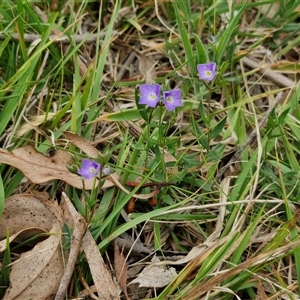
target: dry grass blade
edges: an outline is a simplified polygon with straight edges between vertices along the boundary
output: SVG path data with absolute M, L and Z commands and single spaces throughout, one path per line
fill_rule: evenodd
M 300 241 L 297 241 L 284 246 L 278 248 L 274 250 L 263 253 L 255 257 L 249 259 L 235 267 L 226 271 L 222 272 L 222 274 L 215 276 L 208 280 L 204 283 L 200 282 L 193 286 L 189 291 L 184 297 L 185 300 L 192 300 L 196 299 L 210 291 L 214 290 L 220 284 L 227 279 L 229 279 L 243 271 L 250 269 L 255 266 L 266 263 L 268 261 L 272 260 L 285 254 L 289 251 L 299 246 L 300 246 Z
M 9 196 L 25 191 L 44 191 L 53 199 L 63 199 L 42 219 L 37 202 L 13 202 L 9 216 L 5 211 L 0 227 L 3 237 L 1 245 L 0 299 L 9 285 L 10 265 L 22 245 L 13 246 L 21 240 L 52 232 L 52 218 L 64 224 L 64 249 L 72 244 L 67 268 L 56 299 L 88 297 L 95 299 L 206 299 L 230 300 L 235 299 L 296 299 L 294 288 L 300 294 L 300 249 L 298 233 L 300 188 L 300 120 L 298 75 L 300 71 L 299 5 L 297 1 L 286 0 L 282 6 L 279 1 L 154 1 L 154 6 L 149 5 L 150 1 L 49 1 L 2 1 L 0 7 L 1 32 L 0 42 L 0 216 Z M 84 180 L 77 172 L 84 157 L 101 164 L 99 175 L 90 167 L 92 179 Z M 54 282 L 56 293 L 63 273 Z M 11 228 L 10 236 L 5 237 L 6 227 Z M 55 249 L 59 240 L 54 243 L 46 246 Z M 159 259 L 150 261 L 154 251 Z M 113 272 L 120 282 L 114 285 Z M 178 273 L 170 272 L 175 265 Z M 116 171 L 110 175 L 107 167 Z M 60 205 L 65 215 L 60 217 Z M 114 256 L 115 266 L 109 265 Z M 115 253 L 111 244 L 116 241 Z
M 261 62 L 256 61 L 245 56 L 242 60 L 243 63 L 252 69 L 258 69 L 258 70 L 263 76 L 272 81 L 277 85 L 283 87 L 289 87 L 291 88 L 295 86 L 295 82 L 291 80 L 287 77 L 279 73 L 277 73 L 271 70 L 266 66 L 262 66 Z
M 49 40 L 53 40 L 53 42 L 58 43 L 69 44 L 73 42 L 78 43 L 80 43 L 84 41 L 86 43 L 90 43 L 94 42 L 100 37 L 104 37 L 106 33 L 104 32 L 103 32 L 99 34 L 97 33 L 89 33 L 79 34 L 68 36 L 63 35 L 59 37 L 56 36 L 58 35 L 51 35 L 49 36 Z M 41 39 L 41 36 L 36 34 L 29 34 L 25 33 L 23 39 L 24 37 L 24 41 L 31 43 L 37 41 Z M 19 34 L 14 34 L 13 33 L 12 38 L 16 40 L 19 40 L 20 38 Z M 4 40 L 7 36 L 4 34 L 0 33 L 0 40 Z M 114 35 L 119 35 L 120 33 L 116 31 L 115 30 Z

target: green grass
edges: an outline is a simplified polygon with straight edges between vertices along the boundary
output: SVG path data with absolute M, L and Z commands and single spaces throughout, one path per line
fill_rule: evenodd
M 0 213 L 2 213 L 6 199 L 15 194 L 34 190 L 47 192 L 52 199 L 59 200 L 62 191 L 66 192 L 78 211 L 89 220 L 89 228 L 109 269 L 112 265 L 112 241 L 126 232 L 143 242 L 163 260 L 167 260 L 172 251 L 186 255 L 193 249 L 196 253 L 192 260 L 179 264 L 177 277 L 163 288 L 153 289 L 147 299 L 195 299 L 206 294 L 206 299 L 278 299 L 284 294 L 287 299 L 297 299 L 300 292 L 300 255 L 298 231 L 300 175 L 300 120 L 298 75 L 299 5 L 293 0 L 282 1 L 277 8 L 275 1 L 196 1 L 192 0 L 167 2 L 155 1 L 113 1 L 113 6 L 104 1 L 58 1 L 58 8 L 51 11 L 51 1 L 6 1 L 0 3 L 0 147 L 10 151 L 32 143 L 38 151 L 47 154 L 52 148 L 63 149 L 72 154 L 75 162 L 85 157 L 80 149 L 66 141 L 62 132 L 70 131 L 84 137 L 105 156 L 107 165 L 120 177 L 120 182 L 131 191 L 127 194 L 116 186 L 88 193 L 57 181 L 41 186 L 31 183 L 23 184 L 21 172 L 5 163 L 0 165 Z M 162 107 L 152 109 L 139 104 L 139 85 L 147 82 L 160 83 L 164 90 L 180 88 L 184 105 L 170 113 Z M 142 186 L 149 182 L 170 182 L 174 184 L 162 187 L 156 197 L 156 206 L 150 206 L 147 200 L 137 200 L 134 210 L 129 216 L 125 210 L 134 193 L 151 193 L 152 188 Z M 217 75 L 213 83 L 199 80 L 196 67 L 198 63 L 217 62 Z M 75 297 L 83 288 L 75 268 L 73 288 L 69 289 L 69 298 Z M 242 60 L 247 57 L 273 72 L 269 78 L 266 71 L 249 68 Z M 294 86 L 282 87 L 275 78 L 278 72 L 294 82 Z M 92 43 L 87 35 L 77 44 L 72 37 L 84 33 L 99 34 Z M 130 252 L 127 259 L 133 264 L 142 258 Z M 0 285 L 7 284 L 7 271 L 2 269 Z M 1 256 L 7 266 L 12 253 L 8 250 Z M 146 295 L 139 291 L 130 291 L 137 299 L 144 299 Z M 273 110 L 269 109 L 282 91 L 282 97 Z M 29 33 L 40 37 L 33 42 L 27 41 Z M 228 167 L 228 163 L 237 151 L 240 155 Z M 138 183 L 132 190 L 125 184 L 129 181 Z M 86 270 L 86 262 L 82 259 L 76 263 Z M 93 286 L 91 276 L 85 272 L 88 285 Z M 87 212 L 82 202 L 84 197 L 89 206 Z M 67 42 L 57 41 L 63 36 L 67 36 Z M 267 122 L 260 124 L 260 120 L 265 117 Z M 252 131 L 253 140 L 247 142 Z

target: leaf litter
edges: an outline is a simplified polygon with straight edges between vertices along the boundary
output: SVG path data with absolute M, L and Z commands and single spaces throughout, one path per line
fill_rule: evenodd
M 176 269 L 172 267 L 168 267 L 156 264 L 161 262 L 160 261 L 158 257 L 154 256 L 153 257 L 150 264 L 145 267 L 142 271 L 137 277 L 137 278 L 130 282 L 130 284 L 137 283 L 139 283 L 139 287 L 144 287 L 159 288 L 163 287 L 167 285 L 174 280 L 177 274 Z
M 99 299 L 119 299 L 117 289 L 110 275 L 107 270 L 96 243 L 91 234 L 87 229 L 87 225 L 84 219 L 75 209 L 64 192 L 60 207 L 56 202 L 50 200 L 47 193 L 34 192 L 34 194 L 18 194 L 6 199 L 3 213 L 0 224 L 1 239 L 0 244 L 0 251 L 4 251 L 6 247 L 6 235 L 8 229 L 10 242 L 19 243 L 26 242 L 27 246 L 31 244 L 28 239 L 36 238 L 31 250 L 22 252 L 18 258 L 12 263 L 10 277 L 10 284 L 5 293 L 4 300 L 19 299 L 45 299 L 51 297 L 56 300 L 63 299 L 70 282 L 78 255 L 82 249 L 90 268 L 91 273 Z M 58 150 L 50 157 L 45 156 L 37 151 L 32 145 L 14 149 L 11 153 L 4 149 L 0 149 L 0 162 L 11 165 L 22 171 L 24 175 L 34 183 L 44 183 L 51 180 L 58 179 L 78 188 L 83 188 L 82 179 L 76 174 L 70 172 L 66 165 L 72 160 L 72 156 L 66 151 Z M 93 158 L 99 155 L 98 151 L 84 139 L 70 133 L 65 134 L 73 143 Z M 63 223 L 68 223 L 70 228 L 75 228 L 72 239 L 70 252 L 62 250 Z M 86 190 L 92 189 L 95 184 L 93 180 L 83 180 Z M 113 181 L 105 180 L 102 188 L 113 186 Z M 38 236 L 44 236 L 41 240 Z
M 55 151 L 54 156 L 48 157 L 38 152 L 31 144 L 23 147 L 15 149 L 10 153 L 9 151 L 0 148 L 0 163 L 8 164 L 20 170 L 28 179 L 34 183 L 39 184 L 58 179 L 63 181 L 77 188 L 83 189 L 82 178 L 78 175 L 71 172 L 67 169 L 68 163 L 72 161 L 72 156 L 68 152 L 59 149 Z M 84 185 L 85 189 L 90 190 L 95 186 L 94 179 L 84 179 Z M 113 185 L 113 183 L 108 180 L 106 180 L 103 186 L 105 188 Z
M 60 214 L 60 208 L 43 196 L 38 197 L 26 194 L 19 194 L 6 199 L 3 215 L 0 221 L 0 227 L 1 245 L 5 242 L 7 230 L 13 235 L 10 242 L 17 240 L 19 243 L 33 237 L 38 233 L 44 232 L 45 240 L 37 243 L 31 250 L 22 252 L 17 259 L 11 264 L 10 284 L 4 296 L 3 300 L 20 299 L 43 299 L 56 294 L 64 268 L 64 255 L 61 248 L 62 222 L 62 218 Z M 3 253 L 5 247 L 0 247 Z M 27 231 L 25 236 L 24 231 Z

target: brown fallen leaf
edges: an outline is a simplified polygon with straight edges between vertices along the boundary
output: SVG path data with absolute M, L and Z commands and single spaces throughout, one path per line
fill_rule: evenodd
M 50 232 L 55 234 L 38 244 L 30 251 L 28 251 L 20 255 L 19 259 L 12 265 L 10 276 L 10 286 L 7 290 L 3 298 L 3 300 L 45 299 L 45 298 L 55 294 L 57 290 L 63 271 L 63 263 L 61 251 L 61 236 L 56 234 L 61 232 L 61 226 L 56 222 Z
M 140 73 L 146 76 L 146 83 L 147 83 L 151 84 L 155 82 L 156 74 L 155 67 L 156 63 L 152 56 L 148 56 L 143 53 L 140 54 L 136 53 L 137 58 L 138 56 L 139 65 L 139 69 Z
M 111 299 L 112 300 L 119 300 L 120 298 L 116 288 L 102 258 L 101 254 L 94 239 L 93 238 L 89 230 L 87 230 L 82 240 L 82 248 L 85 254 L 98 295 L 98 299 L 103 300 Z M 70 200 L 65 193 L 62 193 L 63 199 L 62 204 L 64 212 L 64 218 L 70 227 L 76 227 L 76 220 L 82 217 L 76 210 Z
M 6 199 L 3 213 L 0 223 L 0 237 L 5 240 L 6 234 L 8 228 L 11 235 L 10 240 L 17 240 L 22 241 L 34 236 L 39 233 L 49 233 L 45 240 L 36 244 L 31 250 L 24 252 L 14 262 L 11 267 L 10 280 L 10 284 L 3 298 L 5 300 L 45 299 L 56 293 L 61 278 L 63 273 L 63 255 L 61 251 L 61 243 L 62 225 L 59 208 L 52 202 L 45 199 L 42 200 L 32 195 L 15 195 Z M 3 240 L 0 242 L 2 252 L 6 246 Z
M 177 276 L 176 269 L 172 267 L 166 268 L 168 267 L 155 265 L 155 264 L 160 262 L 159 257 L 158 259 L 155 255 L 151 261 L 152 263 L 144 268 L 142 272 L 139 274 L 137 278 L 130 282 L 130 284 L 137 283 L 139 283 L 139 287 L 157 287 L 155 288 L 163 287 L 169 284 Z
M 59 288 L 56 295 L 55 300 L 61 300 L 65 299 L 66 292 L 68 288 L 75 266 L 78 255 L 80 251 L 83 237 L 87 229 L 87 224 L 85 220 L 82 215 L 77 212 L 70 201 L 64 193 L 63 196 L 67 207 L 68 208 L 64 210 L 64 214 L 68 214 L 68 219 L 71 211 L 71 215 L 74 224 L 72 224 L 74 229 L 71 240 L 71 244 L 69 253 L 69 257 L 65 268 L 63 276 L 60 283 Z
M 86 256 L 87 262 L 88 262 L 91 273 L 98 295 L 98 299 L 101 300 L 111 299 L 112 300 L 118 300 L 120 299 L 117 288 L 114 283 L 108 270 L 104 262 L 98 247 L 94 239 L 89 231 L 87 231 L 83 239 L 82 243 L 82 247 Z
M 67 165 L 71 160 L 71 156 L 67 151 L 57 150 L 53 156 L 47 157 L 36 151 L 34 147 L 30 145 L 20 148 L 14 149 L 11 153 L 4 149 L 0 148 L 0 163 L 8 164 L 18 169 L 29 179 L 34 183 L 39 184 L 52 180 L 59 179 L 77 188 L 83 189 L 82 179 L 79 175 L 72 173 L 67 169 Z M 91 190 L 94 186 L 94 179 L 84 180 L 84 186 L 86 190 Z M 106 179 L 102 188 L 107 188 L 114 185 L 111 181 L 107 180 Z
M 25 228 L 24 230 L 20 230 L 20 231 L 14 234 L 9 236 L 9 243 L 13 242 L 13 241 L 17 243 L 21 243 L 21 242 L 29 240 L 31 237 L 40 235 L 40 238 L 35 239 L 34 243 L 38 243 L 36 242 L 39 241 L 46 239 L 41 237 L 48 232 L 39 228 L 34 227 L 32 228 Z M 1 253 L 6 250 L 7 243 L 6 239 L 4 239 L 0 241 L 0 253 Z M 31 243 L 28 243 L 29 247 Z
M 127 267 L 125 258 L 122 249 L 122 252 L 120 252 L 119 247 L 116 241 L 114 243 L 114 267 L 115 273 L 118 283 L 120 286 L 127 300 L 131 299 L 128 297 L 127 288 L 127 277 L 128 267 Z
M 66 132 L 68 131 L 64 132 L 63 131 L 63 135 L 73 144 L 87 154 L 89 157 L 93 158 L 97 158 L 100 154 L 98 150 L 93 146 L 91 145 L 89 141 L 88 141 L 84 138 L 78 135 L 71 132 Z

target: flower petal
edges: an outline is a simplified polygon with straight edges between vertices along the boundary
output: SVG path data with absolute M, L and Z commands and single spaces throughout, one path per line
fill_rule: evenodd
M 142 84 L 141 86 L 140 84 L 140 89 L 141 95 L 139 100 L 139 104 L 144 104 L 154 108 L 156 107 L 159 101 L 160 94 L 160 90 L 161 86 L 158 84 L 150 85 L 152 84 Z
M 100 170 L 101 165 L 100 164 L 88 159 L 83 159 L 81 168 L 79 169 L 77 173 L 86 179 L 90 179 L 96 177 L 98 174 Z
M 215 78 L 216 74 L 216 64 L 215 62 L 211 62 L 211 63 L 202 64 L 198 64 L 197 66 L 198 76 L 199 74 L 199 79 L 207 81 L 211 81 Z
M 179 89 L 175 89 L 177 90 L 165 91 L 163 93 L 163 102 L 166 107 L 167 110 L 170 111 L 174 110 L 176 107 L 183 106 L 181 99 L 181 90 Z

